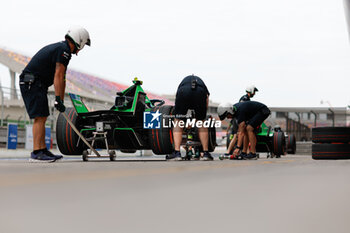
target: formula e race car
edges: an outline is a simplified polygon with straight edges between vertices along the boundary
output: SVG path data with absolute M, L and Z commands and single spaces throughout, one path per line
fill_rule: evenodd
M 86 141 L 90 142 L 93 149 L 107 149 L 110 160 L 115 160 L 116 156 L 115 149 L 125 153 L 133 153 L 139 150 L 151 149 L 154 154 L 161 155 L 167 155 L 172 153 L 173 149 L 173 137 L 172 133 L 173 125 L 169 123 L 167 127 L 162 127 L 163 118 L 172 116 L 173 106 L 169 105 L 164 105 L 164 100 L 154 99 L 149 99 L 141 86 L 143 82 L 134 78 L 132 86 L 121 92 L 118 92 L 113 106 L 108 110 L 89 111 L 79 95 L 69 93 L 74 108 L 66 108 L 65 113 Z M 58 148 L 63 155 L 82 155 L 85 162 L 89 157 L 88 148 L 71 126 L 65 117 L 63 113 L 60 113 L 57 120 L 56 129 L 56 136 Z M 215 126 L 209 127 L 209 150 L 214 151 L 216 144 L 216 137 Z M 199 143 L 198 136 L 194 135 L 192 143 Z M 183 138 L 188 137 L 185 129 Z M 186 139 L 182 144 L 187 144 Z
M 259 152 L 264 152 L 268 153 L 267 157 L 274 157 L 278 158 L 287 153 L 291 154 L 295 154 L 296 150 L 296 137 L 292 134 L 287 135 L 277 124 L 272 130 L 272 127 L 268 127 L 265 123 L 261 123 L 263 124 L 257 129 L 256 136 L 257 140 L 256 151 Z M 233 136 L 231 128 L 227 134 L 227 142 L 226 140 L 227 148 Z

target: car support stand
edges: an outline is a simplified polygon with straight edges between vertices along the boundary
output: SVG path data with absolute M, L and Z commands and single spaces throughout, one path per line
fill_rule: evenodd
M 84 150 L 82 155 L 83 161 L 88 161 L 88 159 L 96 156 L 91 156 L 91 151 L 96 150 L 92 148 L 94 147 L 95 141 L 100 140 L 104 140 L 108 155 L 106 156 L 101 155 L 98 153 L 97 152 L 96 157 L 109 157 L 111 162 L 116 160 L 116 152 L 113 150 L 109 150 L 109 148 L 107 140 L 107 132 L 104 131 L 103 126 L 103 122 L 96 122 L 96 130 L 93 134 L 92 140 L 91 147 L 88 147 L 91 149 L 89 154 L 88 150 Z

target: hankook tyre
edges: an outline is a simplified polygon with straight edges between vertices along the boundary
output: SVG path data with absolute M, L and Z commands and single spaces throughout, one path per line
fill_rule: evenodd
M 350 127 L 321 127 L 317 128 L 313 128 L 312 131 L 312 141 L 316 143 L 331 143 L 333 142 L 346 143 L 350 142 Z
M 60 113 L 57 120 L 56 129 L 56 138 L 58 147 L 61 153 L 65 155 L 81 155 L 84 149 L 84 145 L 81 139 L 80 141 L 79 141 L 79 137 L 74 131 L 67 121 L 64 117 L 62 113 Z M 79 129 L 79 121 L 78 116 L 74 108 L 66 108 L 65 112 L 74 125 Z
M 280 132 L 275 132 L 273 136 L 273 152 L 276 157 L 281 157 L 279 156 L 284 155 L 285 151 L 285 136 L 283 132 L 279 131 Z
M 294 134 L 289 134 L 287 140 L 287 153 L 290 154 L 295 154 L 296 152 L 296 139 Z
M 316 160 L 321 159 L 350 159 L 350 144 L 335 144 L 325 143 L 323 144 L 313 144 L 312 147 L 312 158 Z
M 172 127 L 167 128 L 163 127 L 159 128 L 161 129 L 149 129 L 148 131 L 148 135 L 150 146 L 154 154 L 160 155 L 163 154 L 171 154 L 173 150 L 173 140 Z M 156 112 L 158 109 L 162 116 L 160 117 L 161 122 L 164 115 L 170 115 L 172 114 L 173 106 L 167 105 L 163 105 L 161 106 L 157 106 L 151 109 L 152 112 Z

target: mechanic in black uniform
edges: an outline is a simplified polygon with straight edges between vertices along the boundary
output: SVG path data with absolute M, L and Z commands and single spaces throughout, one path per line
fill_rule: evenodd
M 177 90 L 175 104 L 174 112 L 175 118 L 175 122 L 186 119 L 186 115 L 189 109 L 193 109 L 195 112 L 195 118 L 197 121 L 201 121 L 205 120 L 208 106 L 209 98 L 210 94 L 205 84 L 202 79 L 193 75 L 191 75 L 184 78 L 180 84 Z M 180 151 L 180 147 L 182 139 L 183 128 L 179 127 L 177 123 L 173 130 L 174 142 L 175 150 L 169 159 L 181 160 L 182 159 Z M 202 127 L 198 128 L 199 134 L 199 138 L 201 142 L 204 151 L 203 158 L 205 160 L 213 160 L 213 158 L 208 151 L 208 128 Z
M 237 119 L 234 117 L 233 117 L 230 122 L 229 126 L 227 130 L 227 135 L 229 131 L 231 128 L 231 132 L 230 136 L 233 135 L 232 140 L 231 139 L 227 149 L 227 153 L 224 154 L 225 158 L 226 157 L 231 156 L 230 159 L 234 159 L 236 157 L 232 156 L 229 155 L 231 155 L 234 149 L 234 147 L 237 141 L 237 134 L 238 128 Z M 251 85 L 246 88 L 246 94 L 241 97 L 239 101 L 240 102 L 250 101 L 250 98 L 254 97 L 255 93 L 259 90 L 253 85 Z M 244 157 L 245 156 L 248 149 L 249 141 L 249 140 L 246 136 L 244 139 L 244 148 L 241 155 Z
M 244 137 L 249 138 L 250 146 L 250 153 L 243 156 L 244 159 L 256 159 L 256 144 L 257 140 L 254 131 L 254 129 L 258 128 L 270 114 L 269 108 L 265 105 L 259 102 L 253 101 L 248 101 L 244 102 L 240 102 L 233 105 L 224 104 L 220 104 L 218 108 L 218 114 L 220 119 L 230 118 L 234 117 L 237 119 L 238 127 L 238 137 L 237 144 L 233 153 L 234 156 L 238 156 L 243 149 L 243 141 Z
M 48 87 L 54 84 L 55 94 L 55 108 L 61 112 L 65 111 L 64 101 L 65 87 L 65 75 L 72 53 L 77 55 L 79 51 L 83 48 L 85 44 L 90 46 L 90 39 L 89 34 L 86 29 L 80 27 L 76 27 L 69 30 L 65 36 L 65 41 L 60 42 L 48 45 L 44 47 L 36 53 L 20 75 L 20 88 L 23 100 L 30 119 L 34 119 L 33 128 L 33 152 L 31 152 L 31 162 L 52 162 L 62 158 L 62 155 L 54 155 L 46 148 L 45 139 L 45 123 L 49 114 L 48 100 L 47 95 L 48 91 Z
M 248 93 L 244 95 L 240 98 L 239 102 L 250 101 L 250 98 L 253 98 L 256 93 L 259 90 L 253 85 L 248 86 L 246 89 L 246 93 Z

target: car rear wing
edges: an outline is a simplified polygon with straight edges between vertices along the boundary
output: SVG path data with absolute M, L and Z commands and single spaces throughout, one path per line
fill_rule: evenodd
M 83 102 L 80 96 L 80 95 L 69 93 L 70 98 L 75 109 L 77 113 L 77 114 L 84 113 L 90 112 L 89 111 L 86 106 Z

